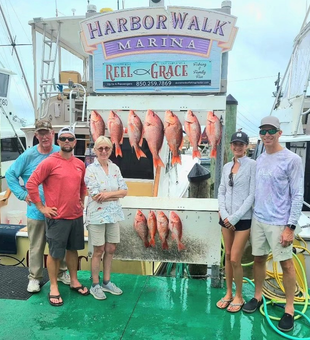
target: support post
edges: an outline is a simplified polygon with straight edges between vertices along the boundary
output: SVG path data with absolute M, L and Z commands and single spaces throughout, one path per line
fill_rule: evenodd
M 225 129 L 225 133 L 223 141 L 224 143 L 224 165 L 232 159 L 233 155 L 230 148 L 230 139 L 232 134 L 236 132 L 236 127 L 237 111 L 238 101 L 230 94 L 229 94 L 226 99 L 226 114 Z
M 221 288 L 223 284 L 220 275 L 220 269 L 219 265 L 212 265 L 211 272 L 211 287 L 214 288 Z

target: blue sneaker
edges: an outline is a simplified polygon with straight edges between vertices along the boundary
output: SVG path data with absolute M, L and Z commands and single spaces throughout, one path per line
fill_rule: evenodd
M 104 292 L 108 292 L 114 295 L 120 295 L 124 292 L 113 283 L 109 281 L 109 283 L 105 285 L 106 284 L 102 284 L 102 289 Z
M 102 300 L 106 299 L 106 296 L 102 289 L 102 288 L 98 283 L 97 286 L 96 284 L 94 288 L 93 285 L 90 289 L 90 294 L 92 294 L 95 299 Z

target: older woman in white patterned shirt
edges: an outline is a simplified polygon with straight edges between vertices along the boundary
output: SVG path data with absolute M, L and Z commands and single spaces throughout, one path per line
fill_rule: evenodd
M 109 138 L 101 136 L 95 141 L 94 150 L 96 157 L 93 164 L 91 164 L 86 168 L 85 181 L 88 191 L 89 197 L 86 212 L 86 222 L 88 230 L 90 242 L 94 248 L 92 259 L 92 278 L 93 282 L 89 292 L 97 299 L 102 300 L 106 299 L 105 291 L 118 296 L 123 291 L 110 281 L 111 266 L 114 253 L 116 249 L 116 244 L 120 242 L 120 234 L 119 221 L 124 220 L 124 215 L 118 199 L 127 196 L 127 186 L 121 174 L 119 167 L 109 160 L 112 150 L 112 144 Z M 103 273 L 104 273 L 102 286 L 99 283 L 100 264 L 103 253 Z
M 246 243 L 249 237 L 252 217 L 252 207 L 254 202 L 256 162 L 245 155 L 247 146 L 250 143 L 247 134 L 241 132 L 237 132 L 232 135 L 230 144 L 234 156 L 233 160 L 224 166 L 218 195 L 220 222 L 225 248 L 225 264 L 226 286 L 226 294 L 221 300 L 217 302 L 217 307 L 221 309 L 226 309 L 232 313 L 239 312 L 244 304 L 244 300 L 242 296 L 242 292 L 243 272 L 241 264 L 241 260 Z M 233 298 L 232 287 L 233 278 L 236 286 L 235 296 Z

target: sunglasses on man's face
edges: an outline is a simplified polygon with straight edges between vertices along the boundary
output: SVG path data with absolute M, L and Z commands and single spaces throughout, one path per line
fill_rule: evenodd
M 262 135 L 266 135 L 267 133 L 267 132 L 271 135 L 277 134 L 276 133 L 280 130 L 276 129 L 272 129 L 266 130 L 267 129 L 263 129 L 261 130 L 260 130 L 259 134 Z
M 67 140 L 70 142 L 72 142 L 76 139 L 73 137 L 60 137 L 58 138 L 61 142 L 65 142 Z
M 112 148 L 105 146 L 107 147 L 99 147 L 96 149 L 100 152 L 101 152 L 105 151 L 106 153 L 110 151 L 111 149 Z

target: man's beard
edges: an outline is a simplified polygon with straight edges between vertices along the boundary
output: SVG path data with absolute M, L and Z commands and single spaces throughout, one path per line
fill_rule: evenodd
M 68 153 L 72 152 L 74 148 L 69 145 L 67 146 L 61 146 L 61 149 L 63 152 L 67 152 Z

